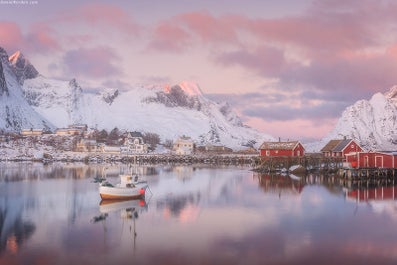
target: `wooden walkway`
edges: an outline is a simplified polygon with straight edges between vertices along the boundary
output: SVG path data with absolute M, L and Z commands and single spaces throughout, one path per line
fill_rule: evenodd
M 286 157 L 282 156 L 278 157 L 260 157 L 255 171 L 269 173 L 273 172 L 277 172 L 281 170 L 288 170 L 291 166 L 298 165 L 302 166 L 307 171 L 312 171 L 333 172 L 337 172 L 338 169 L 342 167 L 342 158 L 330 157 L 325 157 L 320 154 L 315 154 L 311 155 L 306 155 L 302 157 Z
M 361 168 L 357 169 L 353 168 L 340 168 L 338 171 L 338 175 L 345 179 L 358 180 L 373 178 L 393 178 L 397 177 L 397 169 L 395 168 Z

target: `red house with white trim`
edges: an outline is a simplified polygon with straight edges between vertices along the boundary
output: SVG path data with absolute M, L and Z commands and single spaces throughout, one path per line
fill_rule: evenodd
M 355 168 L 397 168 L 397 152 L 360 152 L 355 154 L 353 153 L 346 156 L 346 162 L 348 162 Z
M 259 148 L 261 157 L 279 157 L 283 156 L 292 157 L 300 157 L 304 156 L 305 149 L 304 148 L 302 144 L 298 141 L 292 141 L 284 142 L 278 141 L 280 142 L 264 142 Z

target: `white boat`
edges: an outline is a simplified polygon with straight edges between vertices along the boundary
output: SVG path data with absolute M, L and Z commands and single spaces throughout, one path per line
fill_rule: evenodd
M 100 197 L 104 200 L 113 200 L 132 199 L 143 198 L 145 194 L 146 190 L 148 186 L 147 182 L 139 179 L 137 175 L 133 176 L 134 175 L 120 175 L 120 183 L 114 185 L 106 181 L 100 183 L 99 190 Z

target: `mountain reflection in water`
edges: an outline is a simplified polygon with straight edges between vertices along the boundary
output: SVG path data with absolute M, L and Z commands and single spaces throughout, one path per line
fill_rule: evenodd
M 108 179 L 117 182 L 118 175 L 130 170 L 129 165 L 40 164 L 4 163 L 0 165 L 0 264 L 207 264 L 397 264 L 397 208 L 394 197 L 397 188 L 390 183 L 375 187 L 348 183 L 334 176 L 298 176 L 257 174 L 244 167 L 174 166 L 135 166 L 134 170 L 147 178 L 152 194 L 143 200 L 117 201 L 101 201 L 98 192 L 98 183 L 94 183 L 94 178 L 105 174 Z

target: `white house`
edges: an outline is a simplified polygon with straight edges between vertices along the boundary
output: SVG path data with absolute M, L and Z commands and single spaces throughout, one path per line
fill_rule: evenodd
M 193 153 L 195 148 L 195 145 L 193 141 L 190 137 L 185 136 L 181 136 L 183 137 L 179 137 L 174 143 L 173 146 L 173 150 L 175 154 L 180 155 L 189 155 Z
M 96 140 L 92 139 L 82 139 L 77 143 L 76 147 L 76 151 L 79 152 L 96 152 L 100 151 L 99 145 L 98 144 Z
M 147 144 L 144 143 L 144 141 L 142 133 L 138 132 L 134 131 L 136 132 L 129 132 L 126 137 L 122 149 L 121 149 L 123 153 L 134 154 L 139 154 L 146 153 L 148 152 L 148 148 Z

